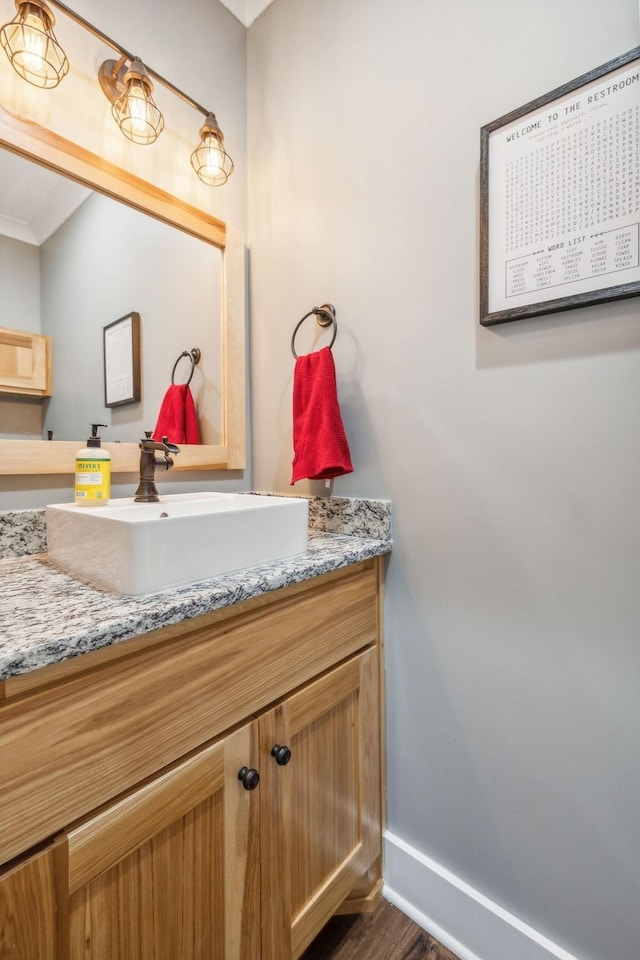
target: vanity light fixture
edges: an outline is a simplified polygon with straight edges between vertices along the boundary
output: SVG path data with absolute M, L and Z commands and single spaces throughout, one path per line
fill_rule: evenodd
M 117 52 L 119 60 L 105 60 L 98 72 L 99 84 L 112 106 L 112 114 L 125 137 L 138 144 L 152 144 L 164 129 L 164 119 L 152 96 L 153 86 L 151 77 L 204 116 L 205 120 L 200 130 L 200 143 L 191 156 L 191 163 L 199 179 L 207 185 L 216 186 L 225 184 L 235 167 L 223 144 L 224 138 L 213 113 L 199 104 L 92 24 L 59 0 L 48 1 L 79 25 Z M 54 17 L 46 0 L 15 0 L 17 11 L 16 17 L 0 29 L 0 41 L 13 67 L 23 79 L 37 86 L 48 88 L 56 86 L 69 71 L 69 62 L 53 33 Z
M 52 88 L 58 85 L 69 70 L 69 63 L 64 51 L 57 41 L 53 31 L 55 18 L 47 3 L 42 0 L 15 0 L 17 12 L 13 20 L 5 24 L 0 31 L 0 41 L 12 66 L 23 79 L 35 86 L 43 88 Z
M 124 135 L 133 142 L 143 144 L 150 144 L 155 141 L 164 128 L 164 119 L 152 96 L 153 85 L 141 60 L 135 59 L 127 67 L 127 58 L 123 55 L 118 61 L 106 60 L 99 69 L 98 78 L 103 91 L 112 104 L 112 114 Z

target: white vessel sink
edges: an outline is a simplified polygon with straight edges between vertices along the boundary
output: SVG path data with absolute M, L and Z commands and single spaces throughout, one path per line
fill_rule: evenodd
M 306 499 L 238 494 L 204 492 L 196 494 L 166 495 L 156 504 L 135 503 L 132 499 L 113 499 L 108 505 L 90 508 L 67 504 L 51 505 L 46 508 L 48 555 L 59 568 L 98 587 L 127 595 L 138 595 L 180 586 L 240 569 L 306 552 L 308 540 L 308 504 Z

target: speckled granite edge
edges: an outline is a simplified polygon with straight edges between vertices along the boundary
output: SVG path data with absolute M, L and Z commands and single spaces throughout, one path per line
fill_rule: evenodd
M 45 513 L 44 509 L 26 509 L 0 512 L 0 559 L 13 558 L 46 552 L 46 534 Z
M 378 499 L 325 497 L 304 497 L 309 502 L 309 530 L 348 536 L 369 537 L 381 540 L 391 540 L 391 500 Z M 259 491 L 251 491 L 260 495 L 285 496 L 297 496 L 294 494 L 276 494 Z
M 309 529 L 321 532 L 386 540 L 391 539 L 391 501 L 354 498 L 312 497 L 309 501 Z
M 378 499 L 323 497 L 307 497 L 309 504 L 309 530 L 356 537 L 369 537 L 379 540 L 391 540 L 391 501 Z M 43 553 L 47 551 L 45 513 L 42 508 L 0 512 L 0 560 Z M 261 493 L 261 495 L 283 495 Z
M 57 570 L 45 555 L 2 560 L 0 574 L 0 680 L 19 675 L 173 624 L 390 552 L 392 541 L 322 533 L 310 531 L 308 550 L 303 554 L 170 590 L 138 597 L 127 597 L 95 589 Z

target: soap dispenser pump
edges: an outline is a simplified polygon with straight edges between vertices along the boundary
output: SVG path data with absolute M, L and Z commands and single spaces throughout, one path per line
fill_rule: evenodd
M 77 452 L 75 462 L 75 475 L 74 498 L 77 506 L 99 506 L 108 504 L 110 493 L 110 454 L 101 447 L 101 438 L 97 433 L 98 427 L 108 427 L 104 424 L 91 424 L 92 431 L 90 436 L 87 440 L 87 446 Z

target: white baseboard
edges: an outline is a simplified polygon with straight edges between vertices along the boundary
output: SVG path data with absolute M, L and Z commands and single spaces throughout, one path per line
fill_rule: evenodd
M 579 960 L 569 953 L 486 897 L 439 864 L 387 831 L 384 837 L 384 884 L 383 895 L 462 960 Z

